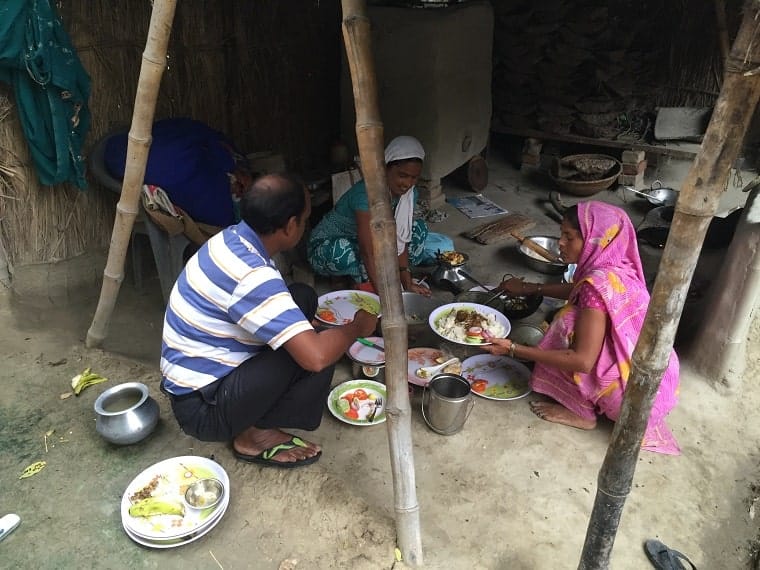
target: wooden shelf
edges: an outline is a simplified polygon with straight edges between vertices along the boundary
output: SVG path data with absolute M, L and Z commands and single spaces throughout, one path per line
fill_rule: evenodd
M 696 143 L 676 143 L 678 147 L 673 147 L 674 143 L 659 145 L 654 145 L 629 141 L 594 138 L 573 134 L 563 134 L 549 133 L 532 129 L 518 129 L 502 126 L 492 126 L 491 130 L 496 133 L 538 139 L 606 147 L 635 150 L 642 150 L 648 153 L 658 154 L 683 159 L 692 160 L 698 153 L 700 145 Z

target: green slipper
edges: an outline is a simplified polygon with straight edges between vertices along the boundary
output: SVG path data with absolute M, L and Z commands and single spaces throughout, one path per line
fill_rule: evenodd
M 243 461 L 269 467 L 288 468 L 292 468 L 304 466 L 311 464 L 317 461 L 321 455 L 321 450 L 314 456 L 299 460 L 290 462 L 278 461 L 274 459 L 278 453 L 300 447 L 304 448 L 309 447 L 307 443 L 297 436 L 291 436 L 290 440 L 273 446 L 256 455 L 250 455 L 242 453 L 233 448 L 233 452 L 236 458 Z

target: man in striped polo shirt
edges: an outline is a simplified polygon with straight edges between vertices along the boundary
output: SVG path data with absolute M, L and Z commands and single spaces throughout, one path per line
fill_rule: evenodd
M 174 414 L 183 432 L 204 441 L 231 441 L 237 459 L 269 466 L 294 467 L 314 463 L 322 453 L 318 445 L 287 433 L 280 428 L 314 430 L 319 426 L 335 363 L 358 337 L 370 335 L 376 329 L 377 317 L 360 309 L 350 324 L 318 332 L 311 326 L 317 307 L 317 295 L 311 287 L 297 283 L 287 286 L 272 260 L 273 255 L 295 247 L 302 237 L 311 212 L 310 197 L 303 183 L 290 174 L 265 175 L 254 182 L 241 201 L 241 222 L 215 235 L 190 259 L 171 292 L 164 322 L 161 359 L 162 389 L 170 398 Z

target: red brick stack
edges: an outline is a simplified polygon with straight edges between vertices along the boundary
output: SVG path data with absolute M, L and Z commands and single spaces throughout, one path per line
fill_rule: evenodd
M 646 155 L 644 151 L 625 150 L 622 154 L 622 173 L 619 177 L 618 184 L 625 186 L 631 186 L 637 189 L 642 189 L 645 187 L 644 182 L 644 175 L 647 165 Z

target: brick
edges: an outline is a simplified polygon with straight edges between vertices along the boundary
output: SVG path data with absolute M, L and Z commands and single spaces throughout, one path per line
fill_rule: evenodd
M 622 173 L 626 175 L 636 175 L 642 173 L 646 170 L 647 166 L 647 160 L 642 160 L 638 164 L 622 163 Z
M 621 174 L 618 179 L 618 184 L 625 186 L 631 186 L 635 188 L 640 190 L 645 188 L 644 181 L 644 173 L 642 172 L 635 175 L 631 175 Z
M 625 150 L 622 154 L 622 163 L 637 164 L 642 161 L 646 159 L 645 151 L 639 150 L 640 151 L 630 150 Z

